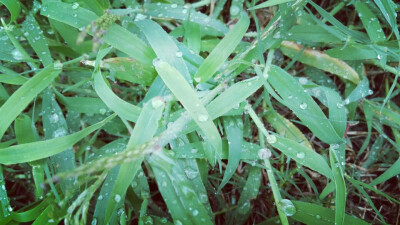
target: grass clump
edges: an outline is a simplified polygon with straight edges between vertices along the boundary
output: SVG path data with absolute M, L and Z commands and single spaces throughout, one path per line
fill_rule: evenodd
M 273 0 L 265 1 L 181 1 L 176 0 L 160 1 L 10 1 L 0 0 L 1 23 L 0 46 L 0 224 L 326 224 L 399 224 L 400 129 L 399 68 L 400 39 L 397 14 L 400 6 L 392 0 L 350 1 Z

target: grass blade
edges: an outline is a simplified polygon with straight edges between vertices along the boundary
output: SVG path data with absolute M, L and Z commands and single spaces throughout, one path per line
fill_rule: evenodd
M 45 88 L 58 76 L 61 71 L 62 67 L 58 66 L 60 63 L 56 65 L 51 64 L 40 72 L 36 74 L 33 78 L 26 82 L 16 91 L 8 99 L 0 108 L 0 118 L 2 118 L 0 121 L 0 140 L 12 122 L 28 105 L 41 91 Z
M 196 123 L 204 133 L 207 140 L 213 147 L 213 151 L 209 151 L 206 153 L 211 164 L 215 164 L 216 157 L 220 157 L 222 149 L 221 138 L 218 131 L 213 122 L 209 114 L 206 109 L 200 101 L 193 90 L 178 71 L 167 63 L 160 60 L 154 61 L 154 66 L 166 85 L 172 92 L 180 101 L 185 108 L 189 113 Z
M 199 68 L 194 77 L 195 81 L 199 83 L 204 82 L 211 78 L 218 69 L 234 50 L 241 40 L 243 36 L 247 30 L 250 22 L 246 13 L 242 13 L 239 21 L 225 37 L 221 41 L 214 49 Z

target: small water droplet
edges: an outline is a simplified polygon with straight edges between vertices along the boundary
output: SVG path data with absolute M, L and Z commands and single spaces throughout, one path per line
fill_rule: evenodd
M 172 3 L 171 8 L 177 8 L 177 4 L 173 4 Z
M 199 211 L 197 210 L 193 210 L 192 214 L 193 216 L 197 216 L 199 213 Z
M 299 107 L 301 107 L 299 108 L 304 110 L 307 109 L 308 105 L 305 103 L 301 103 Z
M 198 116 L 198 120 L 201 122 L 206 122 L 208 119 L 208 115 L 202 114 Z
M 176 54 L 177 57 L 181 58 L 183 55 L 183 53 L 179 51 L 177 51 Z
M 343 104 L 342 103 L 337 103 L 336 105 L 338 109 L 339 107 L 339 109 L 343 107 Z
M 271 144 L 276 143 L 277 140 L 275 136 L 274 135 L 271 135 L 267 136 L 267 142 Z
M 78 8 L 79 7 L 79 3 L 77 2 L 76 2 L 72 5 L 72 9 L 74 9 L 74 10 Z
M 305 153 L 303 152 L 298 152 L 296 155 L 297 158 L 302 159 L 305 157 Z

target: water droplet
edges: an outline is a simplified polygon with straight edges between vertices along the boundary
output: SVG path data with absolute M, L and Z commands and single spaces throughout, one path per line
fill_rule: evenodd
M 305 153 L 303 152 L 298 152 L 296 155 L 297 158 L 302 159 L 305 157 Z
M 59 121 L 59 117 L 57 113 L 53 113 L 55 114 L 51 114 L 49 119 L 50 123 L 57 123 Z
M 288 99 L 292 99 L 293 97 L 294 96 L 290 95 L 289 94 Z
M 201 80 L 201 78 L 199 77 L 195 77 L 194 79 L 198 84 Z
M 122 197 L 118 194 L 117 193 L 114 197 L 114 199 L 117 203 L 120 202 L 121 198 Z
M 177 50 L 176 55 L 177 57 L 181 58 L 183 54 L 182 52 L 178 51 Z
M 91 223 L 91 225 L 97 225 L 97 219 L 95 218 L 94 217 Z
M 22 54 L 18 49 L 13 49 L 11 53 L 14 59 L 17 60 L 22 60 L 24 58 Z
M 270 150 L 266 148 L 262 148 L 264 149 L 260 149 L 258 152 L 258 157 L 263 160 L 268 159 L 270 158 L 272 154 Z
M 164 101 L 159 97 L 156 97 L 152 99 L 151 102 L 152 106 L 154 109 L 158 109 L 160 107 L 164 105 Z
M 101 196 L 100 194 L 98 197 L 98 201 L 99 199 L 101 201 L 103 198 L 102 194 Z
M 208 119 L 208 115 L 202 114 L 198 116 L 198 120 L 201 122 L 206 122 Z
M 331 150 L 337 150 L 339 148 L 339 144 L 331 144 L 330 147 Z
M 368 95 L 372 95 L 373 94 L 373 90 L 369 89 L 368 91 Z
M 63 68 L 63 64 L 59 61 L 57 61 L 55 62 L 53 67 L 55 68 L 53 69 L 62 69 Z
M 199 211 L 197 210 L 193 210 L 192 214 L 193 216 L 197 216 L 199 213 Z
M 320 215 L 316 215 L 317 220 L 318 219 L 321 219 L 321 216 Z
M 73 15 L 72 16 L 76 18 L 77 17 L 77 13 L 73 13 Z
M 303 85 L 307 84 L 308 81 L 307 78 L 301 77 L 299 78 L 299 82 L 302 86 Z
M 48 223 L 54 223 L 55 222 L 54 219 L 50 219 L 49 218 Z
M 336 107 L 337 105 L 337 109 L 338 107 L 339 109 L 343 107 L 343 104 L 341 103 L 337 103 Z
M 292 202 L 290 200 L 286 199 L 282 199 L 279 203 L 279 206 L 280 208 L 286 216 L 292 216 L 296 213 L 296 209 Z
M 345 104 L 343 105 L 348 105 L 350 102 L 351 101 L 347 98 L 346 98 L 343 103 Z
M 274 135 L 271 135 L 267 136 L 267 142 L 271 144 L 276 143 L 277 140 L 275 136 Z
M 79 7 L 79 3 L 77 2 L 76 2 L 72 5 L 72 9 L 74 9 L 74 10 L 78 8 Z
M 177 8 L 177 4 L 173 4 L 172 3 L 171 8 Z
M 377 57 L 377 59 L 381 60 L 379 59 L 381 59 L 381 55 L 378 54 Z
M 155 67 L 159 66 L 162 61 L 160 58 L 155 58 L 152 62 Z
M 299 107 L 301 107 L 299 108 L 304 110 L 307 109 L 308 105 L 305 103 L 301 103 Z
M 233 16 L 237 16 L 239 14 L 240 10 L 240 8 L 238 6 L 234 5 L 230 7 L 230 14 Z

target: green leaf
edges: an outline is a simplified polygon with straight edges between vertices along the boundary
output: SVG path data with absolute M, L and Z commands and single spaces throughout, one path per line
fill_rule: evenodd
M 292 201 L 296 208 L 296 213 L 291 218 L 297 221 L 307 224 L 332 225 L 336 222 L 334 217 L 335 211 L 315 204 L 305 202 L 297 201 Z M 361 225 L 368 225 L 368 223 L 362 220 L 349 215 L 344 215 L 344 224 Z
M 274 147 L 278 149 L 283 153 L 294 160 L 298 163 L 307 167 L 319 173 L 320 173 L 328 178 L 333 178 L 332 174 L 331 169 L 324 158 L 320 155 L 314 151 L 312 151 L 307 147 L 295 141 L 285 138 L 276 135 L 276 142 L 270 144 Z
M 294 79 L 287 72 L 280 68 L 275 66 L 271 66 L 268 81 L 272 86 L 278 93 L 283 100 L 287 107 L 291 109 L 310 130 L 319 138 L 323 141 L 327 143 L 332 144 L 337 143 L 341 141 L 341 137 L 337 134 L 334 128 L 330 122 L 320 108 L 312 98 L 309 94 L 305 93 L 303 87 Z M 295 92 L 292 90 L 296 90 Z
M 61 71 L 61 66 L 56 66 L 52 64 L 45 68 L 28 81 L 26 82 L 16 91 L 8 99 L 0 108 L 0 118 L 2 118 L 0 121 L 0 138 L 3 136 L 7 129 L 11 124 L 14 119 L 20 114 L 39 93 L 45 88 L 58 76 Z
M 42 62 L 44 66 L 47 66 L 53 62 L 48 46 L 48 44 L 44 35 L 43 36 L 43 32 L 39 26 L 39 25 L 33 16 L 34 15 L 28 15 L 22 25 L 22 26 L 24 33 L 25 38 L 27 39 L 39 58 Z
M 69 135 L 52 139 L 50 140 L 41 141 L 8 147 L 6 148 L 0 149 L 0 163 L 7 165 L 28 162 L 40 159 L 51 156 L 63 151 L 76 143 L 94 131 L 100 128 L 116 116 L 113 115 L 96 124 L 86 128 L 76 133 Z
M 11 23 L 15 21 L 18 17 L 20 13 L 20 5 L 19 1 L 13 0 L 0 0 L 0 4 L 1 3 L 6 6 L 11 15 L 10 20 L 8 23 Z
M 189 114 L 204 133 L 207 140 L 213 147 L 214 152 L 212 149 L 206 153 L 211 163 L 215 163 L 216 157 L 220 157 L 222 149 L 221 138 L 218 131 L 213 122 L 209 114 L 206 109 L 198 98 L 194 91 L 180 73 L 174 68 L 167 63 L 160 60 L 154 61 L 154 66 L 166 85 L 177 98 L 189 113 Z
M 263 2 L 263 3 L 257 5 L 257 6 L 249 8 L 248 10 L 252 10 L 257 9 L 265 8 L 281 4 L 292 1 L 294 0 L 268 0 L 267 2 Z
M 372 42 L 380 42 L 385 41 L 386 38 L 378 19 L 373 12 L 372 12 L 367 4 L 361 1 L 358 1 L 354 3 L 354 5 L 363 24 L 363 25 L 367 32 Z
M 208 56 L 199 68 L 194 77 L 196 82 L 201 83 L 206 81 L 211 78 L 229 56 L 234 50 L 241 40 L 248 28 L 250 22 L 247 14 L 242 13 L 240 19 L 236 25 L 228 33 L 214 49 Z

